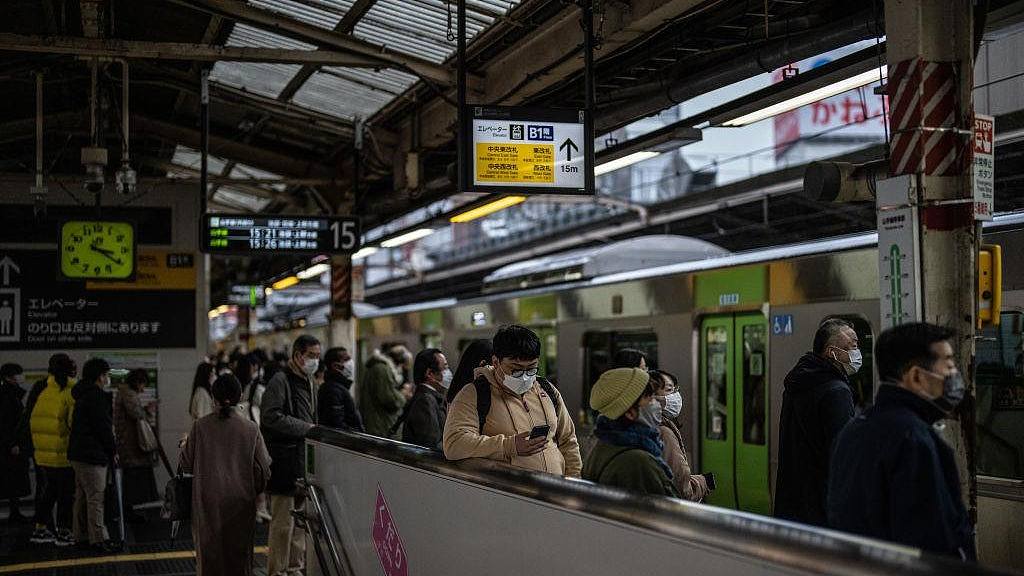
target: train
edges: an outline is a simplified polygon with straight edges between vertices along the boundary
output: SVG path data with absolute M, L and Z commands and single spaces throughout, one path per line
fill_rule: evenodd
M 471 340 L 491 337 L 498 326 L 514 322 L 531 327 L 542 339 L 541 373 L 555 382 L 576 418 L 579 434 L 586 434 L 593 423 L 587 404 L 590 388 L 618 349 L 633 348 L 645 352 L 651 364 L 678 376 L 685 397 L 680 429 L 696 469 L 716 473 L 718 488 L 707 500 L 708 504 L 770 515 L 778 458 L 778 428 L 784 377 L 811 344 L 816 327 L 826 318 L 841 317 L 854 325 L 864 356 L 864 366 L 851 381 L 858 410 L 868 405 L 879 382 L 873 364 L 873 342 L 881 328 L 876 234 L 870 233 L 733 254 L 696 240 L 663 237 L 639 238 L 519 264 L 492 273 L 484 282 L 485 295 L 467 300 L 443 300 L 360 312 L 357 328 L 357 358 L 364 359 L 385 342 L 403 342 L 411 349 L 436 346 L 447 352 L 452 363 Z M 995 565 L 1024 567 L 1024 544 L 1018 527 L 1024 526 L 1024 270 L 1019 261 L 1024 252 L 1024 213 L 998 217 L 984 228 L 984 242 L 1002 246 L 1004 255 L 1002 323 L 979 335 L 976 358 L 979 551 L 982 559 Z M 682 262 L 666 263 L 667 253 L 683 254 Z

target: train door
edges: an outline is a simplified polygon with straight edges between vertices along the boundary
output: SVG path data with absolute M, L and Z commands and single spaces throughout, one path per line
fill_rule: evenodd
M 768 434 L 767 321 L 761 313 L 741 313 L 705 317 L 701 325 L 700 344 L 701 441 L 701 472 L 714 472 L 718 488 L 705 499 L 710 504 L 764 514 L 770 514 Z

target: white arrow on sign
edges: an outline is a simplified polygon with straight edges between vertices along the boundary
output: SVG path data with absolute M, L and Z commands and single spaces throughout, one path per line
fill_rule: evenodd
M 15 273 L 20 274 L 20 269 L 12 259 L 8 256 L 5 256 L 0 262 L 0 270 L 2 270 L 3 276 L 3 285 L 6 286 L 10 285 L 10 273 L 13 268 Z

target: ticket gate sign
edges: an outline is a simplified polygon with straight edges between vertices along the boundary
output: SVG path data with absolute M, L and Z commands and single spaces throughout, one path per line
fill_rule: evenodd
M 550 109 L 519 107 L 469 106 L 466 111 L 464 125 L 464 140 L 468 145 L 465 181 L 469 191 L 486 192 L 506 192 L 520 194 L 593 194 L 593 166 L 586 154 L 585 114 L 583 110 L 571 109 Z

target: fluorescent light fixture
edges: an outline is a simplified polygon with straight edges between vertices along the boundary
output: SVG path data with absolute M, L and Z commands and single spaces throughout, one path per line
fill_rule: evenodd
M 274 290 L 283 290 L 300 282 L 300 279 L 296 276 L 289 276 L 271 284 Z
M 228 305 L 221 305 L 216 308 L 216 310 L 219 314 L 223 314 L 227 313 L 230 309 Z
M 272 295 L 274 291 L 272 287 L 266 287 L 264 290 L 264 295 L 268 297 Z
M 638 151 L 623 157 L 595 166 L 594 171 L 595 177 L 632 165 L 657 156 L 662 152 L 650 151 Z
M 428 236 L 435 231 L 431 228 L 421 228 L 381 242 L 381 247 L 386 248 L 393 248 Z
M 721 126 L 737 127 L 746 125 L 778 115 L 843 93 L 876 82 L 887 76 L 887 67 L 873 69 L 819 88 L 741 116 L 721 122 Z
M 208 311 L 208 318 L 212 320 L 212 319 L 216 319 L 221 314 L 215 309 Z
M 352 260 L 361 259 L 368 257 L 378 252 L 378 248 L 371 246 L 367 246 L 362 248 L 356 252 L 352 254 L 351 258 Z
M 325 263 L 318 263 L 297 273 L 297 277 L 301 280 L 305 280 L 319 276 L 324 273 L 330 271 L 330 265 Z
M 450 218 L 450 223 L 465 223 L 524 202 L 527 198 L 523 196 L 512 195 L 503 197 L 491 202 L 463 212 Z

